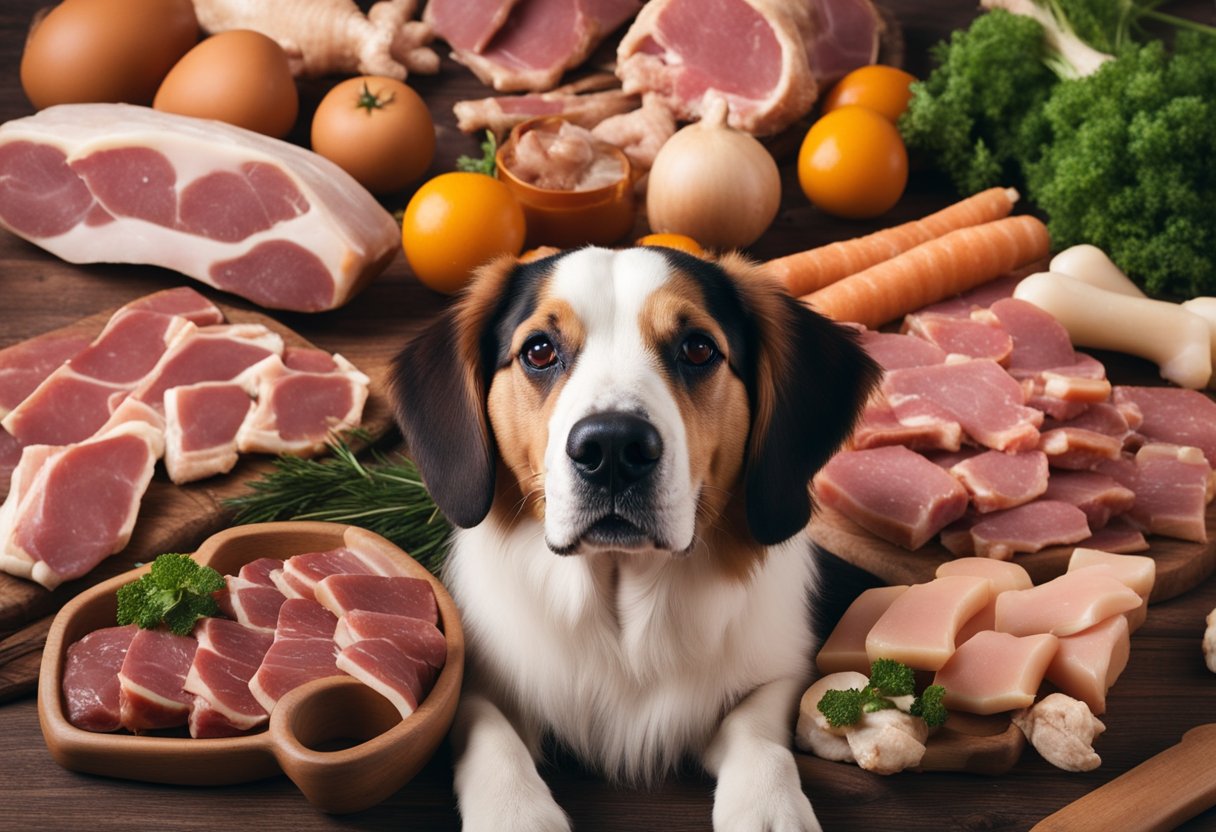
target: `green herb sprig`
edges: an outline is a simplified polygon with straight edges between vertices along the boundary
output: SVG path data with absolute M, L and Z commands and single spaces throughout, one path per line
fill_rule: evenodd
M 482 154 L 481 158 L 466 155 L 462 155 L 457 158 L 455 165 L 459 171 L 482 173 L 492 176 L 496 175 L 496 156 L 498 144 L 496 136 L 492 131 L 487 129 L 485 133 L 485 140 L 480 143 Z
M 827 690 L 816 706 L 833 728 L 859 723 L 864 714 L 898 707 L 892 698 L 915 696 L 915 677 L 913 669 L 892 659 L 881 658 L 874 661 L 871 666 L 870 682 L 863 689 Z M 931 685 L 913 699 L 908 712 L 923 719 L 929 727 L 937 727 L 944 723 L 948 715 L 943 703 L 945 689 L 940 685 Z
M 176 635 L 188 635 L 199 618 L 217 615 L 220 609 L 211 594 L 226 587 L 223 576 L 212 568 L 200 565 L 187 554 L 161 554 L 153 561 L 149 571 L 138 580 L 120 587 L 117 592 L 117 621 L 120 626 L 133 623 L 144 629 L 153 629 L 163 624 Z

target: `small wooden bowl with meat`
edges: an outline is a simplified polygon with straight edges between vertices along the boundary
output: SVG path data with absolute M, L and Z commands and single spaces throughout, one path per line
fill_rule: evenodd
M 456 606 L 440 582 L 406 553 L 378 535 L 356 527 L 320 522 L 283 522 L 234 527 L 212 536 L 194 553 L 195 560 L 227 576 L 237 576 L 243 565 L 311 553 L 352 552 L 380 566 L 378 572 L 418 587 L 425 580 L 434 594 L 433 613 L 447 653 L 429 691 L 404 719 L 402 707 L 351 675 L 330 675 L 307 682 L 276 697 L 266 725 L 236 736 L 193 738 L 181 727 L 167 731 L 102 733 L 73 725 L 63 679 L 69 667 L 69 648 L 91 633 L 116 626 L 116 590 L 149 572 L 149 564 L 91 588 L 67 604 L 57 616 L 48 635 L 39 681 L 38 706 L 43 735 L 54 760 L 69 770 L 121 778 L 182 785 L 226 785 L 286 774 L 318 809 L 332 813 L 356 812 L 378 804 L 407 783 L 431 757 L 453 723 L 464 667 L 464 638 Z

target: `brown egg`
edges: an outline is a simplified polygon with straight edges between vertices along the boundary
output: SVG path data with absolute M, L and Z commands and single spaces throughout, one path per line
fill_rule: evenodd
M 230 30 L 207 38 L 187 53 L 168 73 L 156 94 L 152 107 L 162 111 L 222 121 L 281 139 L 291 130 L 298 112 L 298 92 L 283 49 L 271 38 L 252 30 Z
M 86 102 L 120 102 L 149 104 L 166 72 L 198 41 L 199 29 L 191 0 L 64 0 L 39 23 L 26 43 L 20 67 L 21 85 L 32 104 L 39 109 L 56 104 Z

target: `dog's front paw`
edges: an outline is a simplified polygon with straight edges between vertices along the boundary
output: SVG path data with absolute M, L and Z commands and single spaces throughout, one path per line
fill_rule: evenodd
M 571 825 L 567 816 L 553 798 L 546 785 L 537 777 L 533 782 L 523 777 L 516 781 L 513 788 L 505 789 L 488 788 L 489 784 L 462 791 L 459 802 L 463 832 L 570 832 Z
M 789 750 L 773 745 L 756 751 L 754 755 L 738 756 L 724 763 L 719 771 L 713 810 L 713 824 L 715 832 L 823 832 L 809 801 L 802 790 L 795 762 Z

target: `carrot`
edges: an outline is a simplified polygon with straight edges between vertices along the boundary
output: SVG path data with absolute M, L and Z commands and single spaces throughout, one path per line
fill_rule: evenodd
M 981 225 L 954 230 L 801 298 L 811 308 L 835 320 L 856 322 L 874 328 L 920 308 L 973 288 L 1017 267 L 1048 256 L 1050 240 L 1046 226 L 1034 216 L 1023 215 L 1001 219 Z
M 768 261 L 766 267 L 784 283 L 792 296 L 800 296 L 817 290 L 878 263 L 889 259 L 927 241 L 959 228 L 978 225 L 1008 216 L 1018 198 L 1016 189 L 995 187 L 978 193 L 925 217 L 864 236 L 811 249 Z

